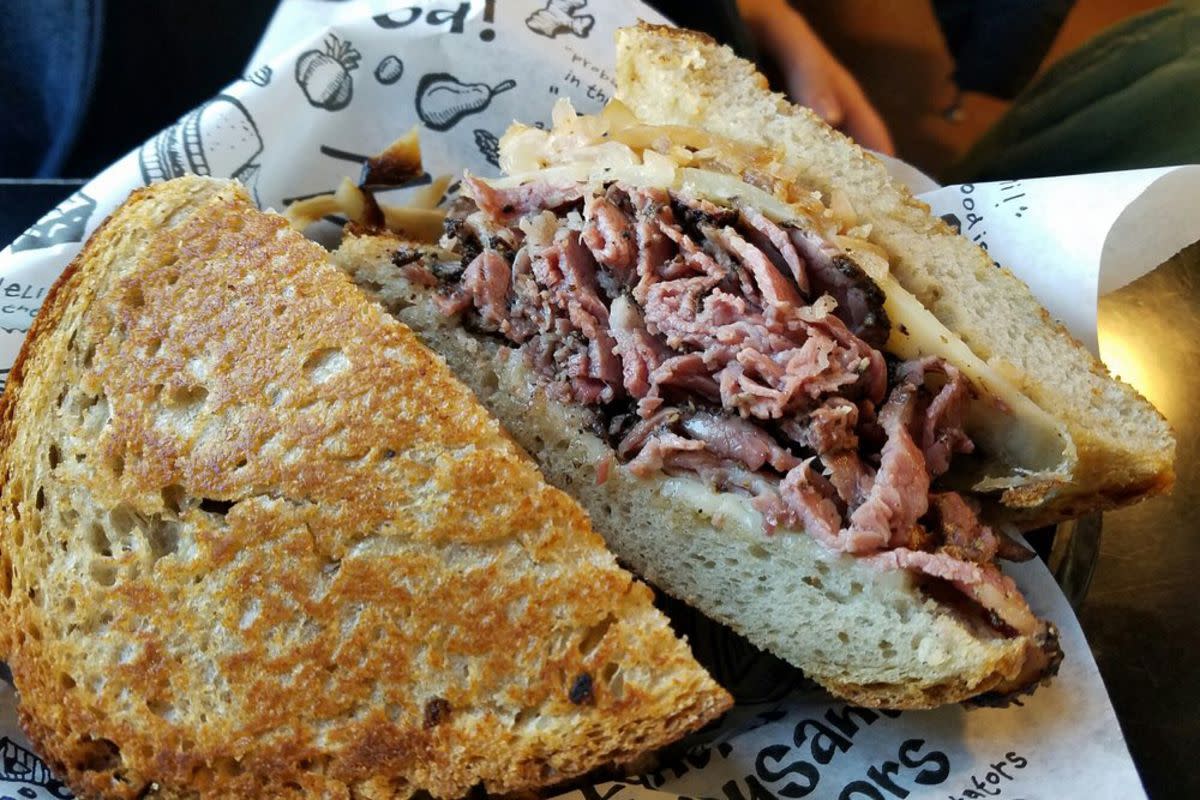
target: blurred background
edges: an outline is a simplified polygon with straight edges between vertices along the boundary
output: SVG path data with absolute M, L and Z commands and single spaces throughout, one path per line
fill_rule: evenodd
M 796 5 L 851 72 L 856 76 L 891 130 L 898 156 L 919 167 L 935 178 L 941 177 L 1012 107 L 1014 98 L 984 91 L 978 86 L 959 91 L 955 82 L 955 59 L 936 14 L 936 3 L 877 0 L 844 0 L 835 3 L 806 0 Z M 1057 14 L 1065 11 L 1060 27 L 1040 31 L 1049 40 L 1033 42 L 1034 52 L 1022 55 L 1022 41 L 996 41 L 995 47 L 1017 52 L 1012 61 L 1013 73 L 1034 69 L 1032 75 L 1014 74 L 1011 82 L 998 81 L 1002 93 L 1020 90 L 1098 34 L 1143 13 L 1168 6 L 1161 0 L 1078 0 L 1072 4 L 1051 3 L 1041 24 L 1053 23 Z M 1020 4 L 996 3 L 997 15 L 1031 13 Z M 905 6 L 905 14 L 894 13 L 897 5 Z M 1048 48 L 1039 59 L 1037 49 Z

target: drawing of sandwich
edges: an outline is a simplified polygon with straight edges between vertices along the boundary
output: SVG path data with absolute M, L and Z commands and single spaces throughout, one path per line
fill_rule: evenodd
M 263 151 L 263 143 L 255 121 L 239 100 L 227 95 L 219 95 L 195 109 L 142 145 L 138 158 L 144 183 L 192 174 L 238 179 L 249 188 L 257 201 L 257 179 L 260 167 L 258 160 Z
M 28 798 L 72 798 L 71 793 L 49 770 L 39 758 L 7 737 L 1 737 L 0 742 L 0 780 L 17 782 L 24 784 L 17 792 L 18 796 Z

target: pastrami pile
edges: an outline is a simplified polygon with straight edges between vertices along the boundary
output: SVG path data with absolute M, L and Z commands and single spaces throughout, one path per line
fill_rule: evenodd
M 879 287 L 847 256 L 812 230 L 775 223 L 751 208 L 733 209 L 663 190 L 628 186 L 536 183 L 501 189 L 471 177 L 447 219 L 446 245 L 462 255 L 462 260 L 413 277 L 438 286 L 437 304 L 447 315 L 464 315 L 464 325 L 516 345 L 553 396 L 593 409 L 595 425 L 634 475 L 683 474 L 749 498 L 769 529 L 801 529 L 832 549 L 856 555 L 883 569 L 905 569 L 949 582 L 985 607 L 1001 632 L 1033 634 L 1039 625 L 1016 588 L 994 565 L 995 558 L 1026 558 L 1029 551 L 981 523 L 972 502 L 956 492 L 932 488 L 957 456 L 974 450 L 962 425 L 973 388 L 959 371 L 939 358 L 891 362 L 880 352 L 891 331 Z

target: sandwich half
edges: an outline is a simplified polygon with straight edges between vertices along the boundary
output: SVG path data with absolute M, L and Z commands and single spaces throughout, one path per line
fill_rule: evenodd
M 1060 657 L 1053 625 L 1038 619 L 997 561 L 1031 556 L 1009 535 L 1017 526 L 1141 497 L 1170 486 L 1174 443 L 1162 417 L 1054 325 L 1022 284 L 935 221 L 852 143 L 770 93 L 750 66 L 701 36 L 643 25 L 619 33 L 619 99 L 598 115 L 580 116 L 561 100 L 549 131 L 515 124 L 501 141 L 502 179 L 465 178 L 438 249 L 350 229 L 336 262 L 435 349 L 535 458 L 549 479 L 579 499 L 608 543 L 637 573 L 800 668 L 832 692 L 865 705 L 913 709 L 1026 688 L 1054 671 Z M 891 194 L 898 209 L 889 217 L 870 201 Z M 924 254 L 940 271 L 914 263 Z
M 536 468 L 438 358 L 330 265 L 326 251 L 297 234 L 277 215 L 260 213 L 238 184 L 192 176 L 140 189 L 98 230 L 52 289 L 14 366 L 0 409 L 0 647 L 20 694 L 20 723 L 47 762 L 79 796 L 102 798 L 460 797 L 477 788 L 501 794 L 545 786 L 665 744 L 718 716 L 730 703 L 651 604 L 651 591 L 618 567 L 576 502 L 544 482 Z
M 1019 279 L 995 263 L 983 250 L 955 232 L 888 176 L 882 164 L 809 111 L 768 90 L 767 80 L 750 64 L 702 34 L 643 23 L 618 32 L 618 97 L 645 123 L 696 127 L 746 146 L 769 150 L 779 169 L 827 198 L 838 193 L 855 218 L 870 228 L 864 237 L 887 257 L 890 276 L 954 333 L 979 358 L 1063 426 L 1071 444 L 1070 454 L 1060 466 L 1012 487 L 1004 501 L 1010 509 L 1020 508 L 1023 526 L 1049 522 L 1131 503 L 1169 490 L 1174 481 L 1175 439 L 1164 417 L 1130 386 L 1111 377 L 1102 363 L 1052 319 Z

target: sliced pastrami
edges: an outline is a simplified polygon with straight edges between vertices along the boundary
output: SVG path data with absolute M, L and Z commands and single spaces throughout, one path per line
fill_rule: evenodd
M 833 489 L 812 467 L 813 459 L 809 459 L 789 471 L 780 484 L 779 493 L 790 515 L 790 522 L 794 527 L 797 522 L 804 531 L 832 549 L 842 550 L 838 530 L 841 524 L 841 514 L 832 499 Z
M 708 412 L 692 412 L 681 419 L 682 430 L 691 438 L 703 442 L 709 451 L 724 459 L 741 463 L 750 471 L 756 472 L 767 465 L 780 472 L 786 472 L 799 464 L 800 460 L 780 446 L 773 437 L 760 427 L 735 417 Z
M 501 330 L 508 320 L 508 298 L 511 275 L 511 265 L 494 250 L 484 250 L 468 266 L 462 277 L 462 288 L 470 297 L 482 321 L 493 330 Z
M 740 217 L 747 229 L 747 238 L 770 258 L 777 268 L 784 269 L 790 273 L 799 291 L 806 296 L 810 296 L 810 285 L 806 271 L 805 265 L 787 232 L 755 209 L 744 207 L 740 210 Z
M 641 399 L 651 391 L 650 374 L 671 355 L 672 351 L 647 331 L 641 314 L 636 305 L 629 297 L 622 295 L 613 300 L 610 310 L 610 332 L 615 344 L 614 351 L 621 358 L 624 388 L 631 397 Z
M 637 264 L 638 251 L 634 227 L 625 213 L 607 196 L 591 196 L 585 201 L 584 216 L 586 221 L 582 233 L 582 239 L 599 265 L 611 272 L 617 284 L 628 285 L 633 281 Z
M 677 455 L 684 453 L 693 453 L 705 450 L 704 443 L 663 430 L 652 434 L 645 442 L 636 456 L 627 465 L 630 472 L 640 477 L 648 477 L 674 464 Z
M 942 492 L 930 494 L 930 512 L 934 529 L 942 536 L 942 549 L 957 558 L 978 563 L 987 563 L 995 559 L 999 545 L 998 539 L 989 527 L 981 523 L 975 511 L 958 492 Z
M 558 208 L 580 200 L 585 193 L 586 185 L 576 183 L 553 184 L 539 181 L 501 189 L 497 189 L 481 179 L 469 176 L 464 181 L 466 189 L 479 208 L 495 221 L 506 224 L 532 212 Z
M 957 368 L 939 358 L 930 356 L 904 365 L 900 372 L 900 377 L 916 385 L 924 384 L 929 373 L 939 373 L 945 376 L 945 383 L 929 403 L 920 427 L 920 441 L 930 473 L 934 478 L 943 474 L 948 470 L 952 455 L 972 453 L 975 446 L 964 430 L 968 402 L 971 397 L 971 389 L 966 379 Z
M 869 553 L 888 547 L 894 538 L 904 538 L 928 509 L 930 480 L 921 451 L 914 442 L 909 432 L 917 397 L 917 388 L 909 384 L 902 384 L 895 388 L 880 413 L 880 423 L 888 438 L 881 452 L 880 466 L 869 494 L 862 504 L 851 514 L 846 532 L 844 547 L 848 552 Z
M 804 305 L 799 293 L 792 282 L 788 280 L 764 253 L 761 249 L 752 245 L 739 235 L 733 227 L 718 228 L 707 225 L 704 229 L 708 239 L 723 248 L 734 256 L 742 268 L 749 272 L 766 304 L 773 306 L 786 305 L 794 307 Z
M 874 348 L 882 348 L 886 343 L 890 330 L 890 324 L 883 306 L 885 298 L 878 285 L 851 259 L 839 251 L 813 230 L 790 226 L 786 230 L 797 251 L 806 261 L 812 294 L 830 294 L 838 303 L 838 315 L 855 335 Z

